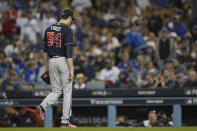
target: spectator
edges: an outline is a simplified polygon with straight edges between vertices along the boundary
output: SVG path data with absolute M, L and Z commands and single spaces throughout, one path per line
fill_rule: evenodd
M 127 3 L 123 1 L 119 1 L 118 4 L 118 11 L 122 14 L 124 14 L 126 12 L 127 4 L 126 6 Z
M 112 85 L 110 86 L 114 86 L 114 83 L 115 85 L 118 79 L 118 76 L 120 72 L 120 71 L 117 67 L 113 66 L 112 65 L 112 61 L 110 59 L 106 59 L 105 64 L 105 68 L 104 68 L 99 72 L 98 79 L 107 82 L 105 83 Z
M 158 121 L 159 121 L 165 126 L 170 127 L 168 126 L 173 126 L 169 120 L 169 119 L 166 114 L 167 113 L 161 112 L 159 113 L 158 114 Z M 173 123 L 173 122 L 172 121 L 172 123 Z
M 181 23 L 181 16 L 180 15 L 176 15 L 174 18 L 174 25 L 173 32 L 174 32 L 183 39 L 186 33 L 187 29 L 187 28 L 184 23 Z
M 144 88 L 154 88 L 152 87 L 157 88 L 153 85 L 155 85 L 154 74 L 152 72 L 148 72 L 146 75 L 145 80 L 142 81 L 142 83 L 141 87 Z
M 189 62 L 188 64 L 192 64 L 189 66 L 194 67 L 196 63 L 197 53 L 197 49 L 194 42 L 193 44 L 192 42 L 191 47 L 191 53 L 190 51 L 191 61 L 192 63 Z
M 120 44 L 118 38 L 114 36 L 113 35 L 111 32 L 108 32 L 106 36 L 107 37 L 103 37 L 104 41 L 103 39 L 104 43 L 105 44 L 106 44 L 108 50 L 110 50 L 120 47 Z
M 95 45 L 95 48 L 99 47 L 98 46 L 102 44 L 101 38 L 101 34 L 100 33 L 96 33 L 96 31 L 93 35 L 92 40 L 91 38 L 91 43 Z M 93 49 L 93 51 L 94 51 L 94 50 Z
M 138 55 L 137 58 L 137 62 L 135 66 L 136 69 L 141 72 L 145 71 L 145 66 L 146 62 L 145 64 L 145 59 L 144 55 Z
M 127 88 L 127 76 L 126 72 L 120 72 L 118 78 L 118 80 L 116 84 L 116 87 L 121 88 Z
M 76 75 L 76 83 L 75 83 L 73 88 L 76 90 L 86 90 L 87 88 L 87 87 L 84 81 L 85 81 L 85 77 L 84 74 L 80 73 Z
M 0 12 L 4 11 L 8 9 L 8 1 L 4 0 L 2 0 L 0 3 Z
M 169 60 L 165 60 L 164 63 L 164 69 L 170 69 L 168 70 L 174 69 L 173 62 L 172 60 L 168 59 Z
M 121 57 L 122 61 L 122 62 L 118 64 L 118 69 L 119 67 L 120 71 L 125 71 L 129 62 L 130 62 L 130 56 L 128 52 L 124 52 Z
M 74 7 L 78 12 L 82 12 L 84 9 L 89 8 L 92 6 L 92 1 L 90 0 L 72 0 L 72 4 L 71 2 L 72 7 Z
M 103 68 L 105 67 L 105 57 L 103 53 L 100 49 L 96 48 L 92 51 L 94 52 L 92 53 L 94 57 L 93 62 L 92 60 L 93 65 L 95 65 L 96 72 L 98 72 Z
M 153 32 L 157 37 L 158 35 L 159 30 L 162 28 L 163 21 L 161 17 L 161 14 L 159 9 L 155 9 L 151 15 L 150 13 L 151 16 L 148 20 L 148 28 L 150 32 Z
M 171 59 L 175 56 L 174 52 L 175 54 L 175 47 L 174 40 L 169 38 L 168 39 L 168 35 L 166 31 L 162 31 L 161 33 L 161 37 L 158 41 L 156 45 L 158 46 L 156 47 L 157 55 L 158 58 L 157 59 L 159 60 L 159 64 L 158 62 L 160 70 L 163 70 L 163 66 L 162 66 L 165 60 L 170 59 Z
M 6 68 L 5 62 L 6 54 L 2 51 L 0 51 L 0 84 L 2 82 L 4 74 L 6 70 L 5 68 Z
M 148 61 L 150 62 L 147 62 L 146 67 L 146 71 L 148 72 L 152 72 L 156 74 L 158 71 L 155 67 L 152 61 Z
M 137 86 L 133 79 L 129 78 L 127 73 L 125 72 L 120 72 L 119 74 L 119 78 L 115 86 L 119 88 L 135 88 Z
M 187 71 L 186 67 L 182 64 L 180 64 L 180 63 L 177 59 L 173 59 L 173 66 L 176 74 L 183 73 L 181 74 L 187 75 Z
M 113 6 L 110 6 L 107 10 L 107 11 L 104 15 L 103 17 L 105 21 L 106 20 L 108 22 L 113 19 L 115 18 L 115 8 L 114 10 Z
M 164 69 L 163 74 L 164 82 L 166 83 L 170 80 L 170 76 L 171 70 L 169 69 Z
M 11 70 L 13 70 L 13 65 L 14 67 L 13 61 L 11 57 L 6 57 L 3 61 L 2 59 L 0 74 L 0 76 L 5 78 L 8 77 L 8 72 Z
M 80 18 L 76 21 L 78 21 L 78 24 L 71 24 L 71 28 L 73 31 L 73 36 L 74 34 L 73 39 L 75 40 L 75 44 L 79 46 L 80 48 L 80 50 L 84 50 L 83 38 L 82 29 L 81 29 L 83 25 L 82 20 L 82 18 Z
M 107 26 L 107 22 L 103 19 L 103 15 L 101 11 L 97 11 L 96 13 L 96 17 L 93 19 L 92 23 L 94 26 L 98 26 L 105 27 Z
M 128 122 L 128 118 L 125 116 L 122 115 L 118 117 L 116 124 L 116 126 L 121 127 L 127 127 L 132 125 Z
M 157 77 L 155 77 L 155 83 L 152 88 L 168 88 L 165 83 L 163 77 L 163 76 L 160 72 L 159 74 L 158 72 Z
M 20 107 L 18 110 L 19 115 L 18 118 L 18 125 L 24 127 L 36 127 L 43 126 L 44 122 L 44 119 L 43 121 L 40 115 L 40 110 L 38 110 L 37 106 L 36 109 L 33 109 L 24 107 Z
M 110 59 L 111 59 L 113 65 L 117 65 L 118 61 L 118 58 L 116 52 L 117 54 L 116 50 L 110 50 L 107 55 L 109 58 Z
M 36 63 L 33 61 L 29 61 L 25 67 L 24 66 L 23 80 L 25 82 L 37 82 L 38 78 L 38 75 L 39 69 L 41 67 L 37 66 L 36 68 Z
M 150 2 L 149 0 L 138 0 L 136 1 L 138 6 L 140 7 L 138 8 L 144 8 L 149 7 L 151 3 Z
M 134 88 L 138 87 L 138 84 L 132 79 L 128 78 L 126 82 L 127 84 L 127 88 Z
M 189 79 L 187 85 L 188 83 L 188 87 L 195 88 L 197 88 L 197 76 L 195 71 L 194 70 L 190 70 L 192 71 L 189 71 Z
M 26 89 L 24 90 L 30 91 L 34 91 L 35 89 L 35 85 L 31 83 L 28 83 Z
M 128 79 L 130 79 L 134 81 L 136 86 L 137 85 L 139 85 L 137 83 L 139 75 L 138 77 L 138 70 L 134 68 L 134 64 L 133 66 L 132 62 L 129 62 L 127 68 L 128 75 Z
M 5 48 L 4 51 L 7 57 L 8 56 L 12 56 L 14 54 L 15 48 L 14 50 L 15 46 L 12 42 L 12 44 L 8 44 Z
M 16 24 L 19 26 L 21 31 L 20 32 L 20 39 L 22 42 L 25 38 L 25 36 L 34 44 L 36 44 L 37 40 L 37 33 L 41 32 L 40 31 L 40 26 L 37 19 L 35 18 L 34 17 L 31 11 L 29 10 L 27 10 L 24 15 L 23 17 L 19 18 L 16 20 Z
M 157 58 L 155 49 L 156 47 L 156 46 L 154 41 L 148 41 L 147 43 L 147 47 L 144 54 L 145 58 L 145 60 L 146 62 L 151 61 L 155 64 L 157 64 L 157 59 L 155 58 Z
M 136 25 L 132 25 L 131 28 L 131 32 L 126 36 L 125 43 L 131 46 L 134 50 L 136 49 L 143 48 L 141 47 L 146 46 L 146 43 L 144 39 L 140 33 L 138 33 L 136 27 L 137 29 Z
M 191 29 L 192 36 L 195 42 L 197 39 L 197 19 L 195 23 L 192 27 L 192 31 Z
M 146 75 L 146 73 L 145 60 L 144 55 L 138 55 L 137 57 L 137 61 L 136 63 L 134 59 L 132 62 L 132 64 L 134 64 L 135 69 L 137 69 L 138 73 L 138 77 L 137 80 L 139 81 L 137 81 L 139 84 L 140 86 L 142 83 L 142 79 L 145 79 Z
M 13 10 L 10 9 L 10 10 L 2 12 L 2 19 L 1 17 L 2 21 L 2 32 L 4 36 L 5 36 L 7 40 L 14 40 L 15 35 L 17 31 L 16 23 L 15 22 L 15 18 Z
M 169 88 L 174 88 L 176 85 L 176 75 L 174 71 L 173 70 L 169 70 L 169 80 L 165 80 L 164 78 L 164 81 L 165 85 Z M 165 72 L 164 70 L 164 74 L 166 74 Z M 165 75 L 165 76 L 166 76 L 167 75 Z
M 164 126 L 162 123 L 157 120 L 157 116 L 156 111 L 150 111 L 148 115 L 148 120 L 143 121 L 141 124 L 141 126 L 146 127 L 160 127 Z
M 162 7 L 166 6 L 167 2 L 166 0 L 154 0 L 154 2 L 158 7 Z
M 14 91 L 14 87 L 13 83 L 8 83 L 10 82 L 6 83 L 5 88 L 4 90 L 7 91 Z
M 19 89 L 19 84 L 17 79 L 17 75 L 13 70 L 11 73 L 10 71 L 8 78 L 4 79 L 2 83 L 2 89 L 5 90 L 15 90 Z
M 41 21 L 41 25 L 42 31 L 41 35 L 44 36 L 44 32 L 46 29 L 48 27 L 53 24 L 57 23 L 57 20 L 54 18 L 52 12 L 53 14 L 52 10 L 47 10 L 46 9 L 45 14 L 42 20 Z
M 187 67 L 187 66 L 191 66 L 190 65 L 189 63 L 193 60 L 191 60 L 191 57 L 188 52 L 186 48 L 187 47 L 183 47 L 181 50 L 181 54 L 178 55 L 177 58 L 181 63 Z
M 187 86 L 186 83 L 185 76 L 181 73 L 179 73 L 176 77 L 176 81 L 175 88 L 185 88 Z
M 5 107 L 2 109 L 1 110 L 0 125 L 2 127 L 16 127 L 18 123 L 17 119 L 16 110 L 14 108 L 10 107 Z
M 85 74 L 86 78 L 87 76 L 87 81 L 90 81 L 95 79 L 95 72 L 96 74 L 95 67 L 91 64 L 90 63 L 88 57 L 84 56 L 83 59 L 83 66 Z
M 15 127 L 19 126 L 26 127 L 35 127 L 33 126 L 37 127 L 45 125 L 44 124 L 44 120 L 41 120 L 40 113 L 40 109 L 39 111 L 37 107 L 36 106 L 35 110 L 33 109 L 23 107 L 19 107 L 18 110 L 18 111 L 15 109 L 11 107 L 5 107 L 4 110 L 4 117 L 3 121 L 5 126 L 11 126 Z
M 74 71 L 75 75 L 79 73 L 83 73 L 84 75 L 85 72 L 83 66 L 83 64 L 81 58 L 83 58 L 82 52 L 79 50 L 79 46 L 75 46 L 73 49 L 73 56 L 74 56 L 73 60 L 75 71 L 75 73 Z
M 115 35 L 120 39 L 118 40 L 123 40 L 124 38 L 123 39 L 124 36 L 121 31 L 121 26 L 122 28 L 121 22 L 122 24 L 123 20 L 121 16 L 120 12 L 116 11 L 115 13 L 114 11 L 115 18 L 111 19 L 108 23 L 108 25 L 109 27 L 114 29 L 115 30 L 114 34 L 115 33 L 119 35 Z

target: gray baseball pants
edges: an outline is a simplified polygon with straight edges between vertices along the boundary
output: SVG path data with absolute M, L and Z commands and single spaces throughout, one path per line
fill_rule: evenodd
M 61 96 L 63 90 L 63 115 L 61 118 L 61 123 L 68 123 L 71 115 L 71 111 L 72 95 L 72 81 L 70 81 L 68 80 L 69 76 L 69 68 L 65 57 L 60 57 L 58 58 L 53 58 L 49 59 L 49 68 L 50 80 L 52 87 L 52 91 L 43 101 L 40 105 L 46 110 L 48 106 L 49 106 L 55 103 L 60 96 Z

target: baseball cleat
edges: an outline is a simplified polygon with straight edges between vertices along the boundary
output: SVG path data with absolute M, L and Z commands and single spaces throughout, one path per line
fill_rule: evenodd
M 61 127 L 65 128 L 64 127 L 70 128 L 74 128 L 78 127 L 74 125 L 69 123 L 67 124 L 61 124 Z

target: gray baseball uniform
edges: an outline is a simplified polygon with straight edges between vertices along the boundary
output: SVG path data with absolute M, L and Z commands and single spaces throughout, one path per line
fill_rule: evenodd
M 41 104 L 42 107 L 46 110 L 48 106 L 49 106 L 55 103 L 58 98 L 59 98 L 63 90 L 63 116 L 60 118 L 62 119 L 61 123 L 68 123 L 69 120 L 71 115 L 71 103 L 72 97 L 71 99 L 72 89 L 72 81 L 70 81 L 68 80 L 69 74 L 69 69 L 67 64 L 66 61 L 65 57 L 61 57 L 57 58 L 51 58 L 49 61 L 49 69 L 50 79 L 52 87 L 52 91 L 44 100 Z
M 49 70 L 50 80 L 52 87 L 52 91 L 44 100 L 40 105 L 42 106 L 45 111 L 47 107 L 55 103 L 58 98 L 62 93 L 63 90 L 63 115 L 61 119 L 61 123 L 65 123 L 65 124 L 69 123 L 69 120 L 71 115 L 72 85 L 72 81 L 68 80 L 70 72 L 69 71 L 69 67 L 67 63 L 66 59 L 71 58 L 72 58 L 72 51 L 73 35 L 72 31 L 69 27 L 64 24 L 58 23 L 59 24 L 54 24 L 47 28 L 45 32 L 44 43 L 44 52 L 48 53 L 49 61 Z

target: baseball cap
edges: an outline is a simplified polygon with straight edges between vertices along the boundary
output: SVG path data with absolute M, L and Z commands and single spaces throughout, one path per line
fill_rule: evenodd
M 185 77 L 183 73 L 179 73 L 179 75 L 178 73 L 176 77 L 179 78 L 183 78 L 184 80 Z
M 154 41 L 148 41 L 147 43 L 147 47 L 152 47 L 154 50 L 156 48 L 155 43 Z
M 71 16 L 72 20 L 76 21 L 75 20 L 75 19 L 73 15 L 73 11 L 67 8 L 63 10 L 60 15 L 60 18 L 65 19 L 70 16 Z
M 172 38 L 177 38 L 178 37 L 177 33 L 173 32 L 171 32 L 170 35 Z

